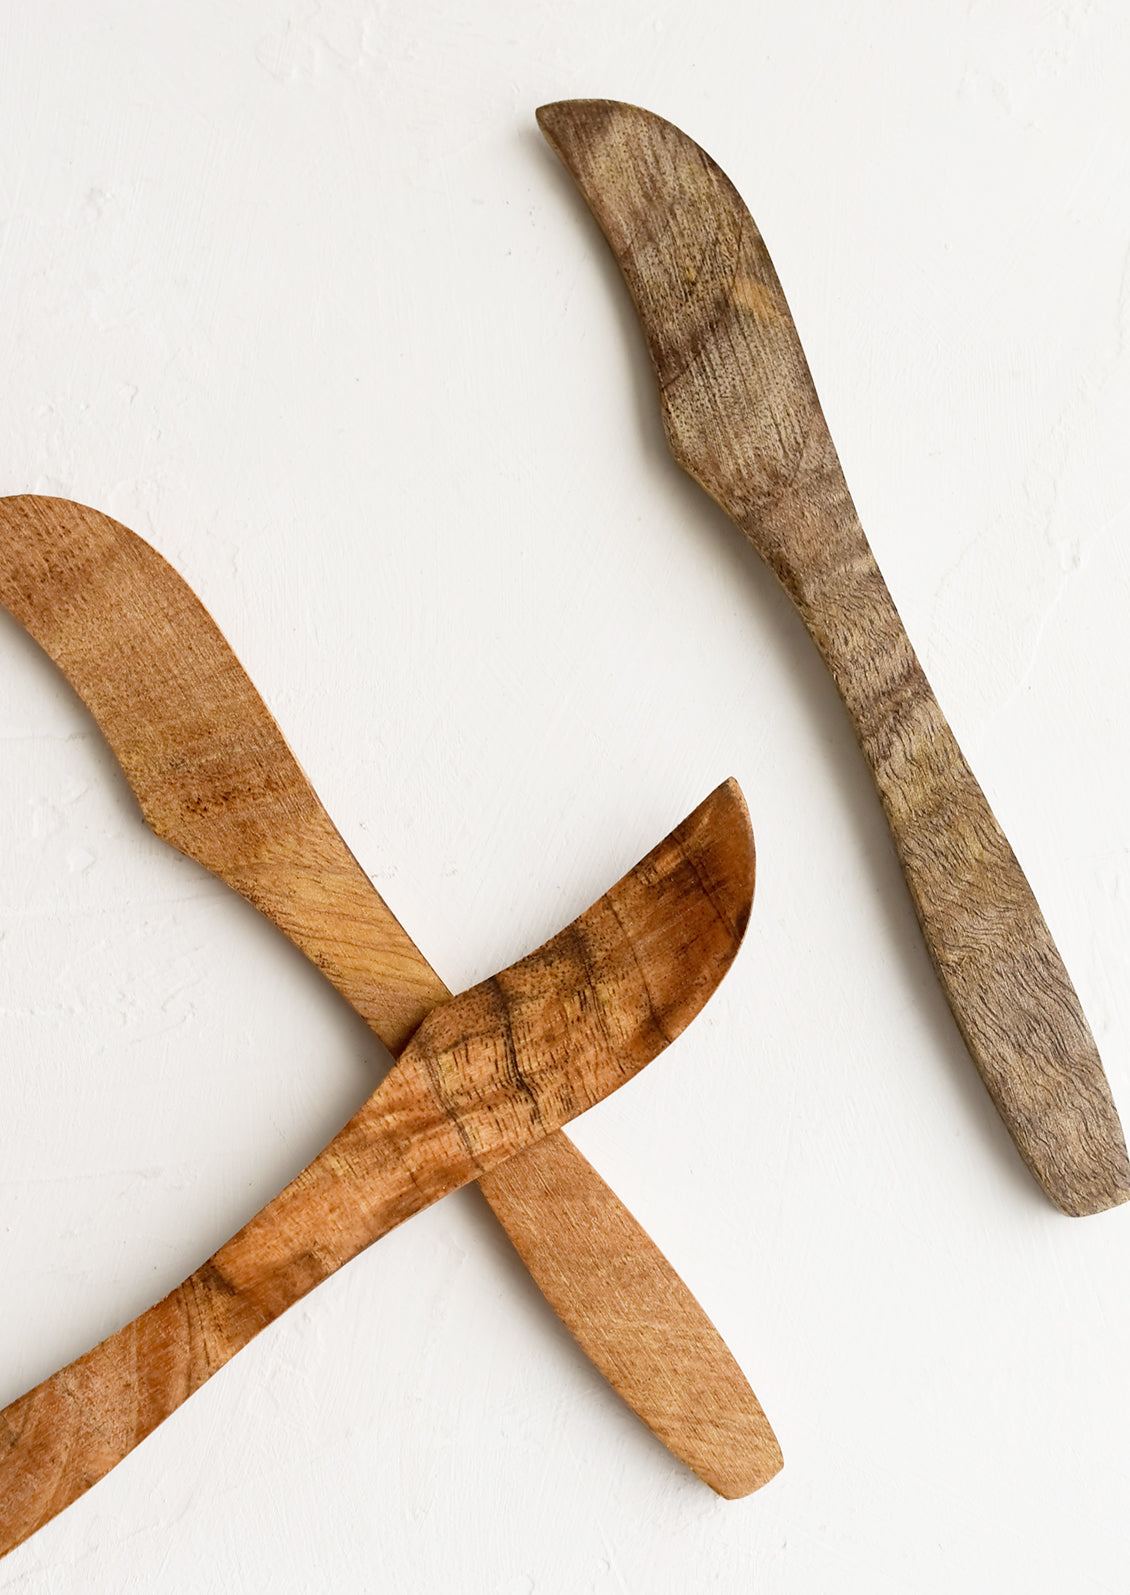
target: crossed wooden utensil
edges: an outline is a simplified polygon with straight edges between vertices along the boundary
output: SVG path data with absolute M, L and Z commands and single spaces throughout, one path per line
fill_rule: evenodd
M 754 849 L 747 811 L 736 782 L 723 784 L 603 898 L 532 955 L 454 999 L 394 917 L 345 844 L 218 628 L 188 586 L 146 542 L 105 515 L 65 500 L 24 496 L 0 500 L 0 600 L 49 653 L 94 714 L 156 834 L 227 882 L 284 931 L 358 1011 L 398 1060 L 377 1091 L 314 1162 L 182 1285 L 131 1324 L 0 1412 L 0 1555 L 13 1548 L 91 1486 L 269 1322 L 393 1226 L 459 1186 L 476 1180 L 547 1298 L 599 1368 L 662 1441 L 720 1494 L 736 1498 L 764 1484 L 781 1466 L 781 1453 L 760 1405 L 711 1321 L 643 1230 L 559 1128 L 625 1082 L 676 1037 L 710 996 L 738 951 L 753 899 Z

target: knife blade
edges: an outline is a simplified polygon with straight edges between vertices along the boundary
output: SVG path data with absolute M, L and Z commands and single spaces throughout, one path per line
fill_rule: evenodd
M 0 500 L 0 600 L 37 639 L 89 706 L 157 834 L 236 889 L 279 927 L 314 962 L 395 1053 L 430 1009 L 450 994 L 358 865 L 213 619 L 179 575 L 143 540 L 105 515 L 62 500 L 26 496 Z M 596 1366 L 662 1442 L 720 1495 L 736 1498 L 765 1484 L 782 1466 L 780 1449 L 759 1402 L 711 1320 L 644 1230 L 566 1136 L 558 1134 L 480 1179 L 480 1187 L 545 1296 Z
M 122 1330 L 0 1412 L 0 1555 L 15 1547 L 88 1489 L 269 1323 L 394 1226 L 552 1132 L 632 1078 L 682 1032 L 716 988 L 740 946 L 752 903 L 754 856 L 748 814 L 736 782 L 724 783 L 599 901 L 533 954 L 461 995 L 433 1006 L 377 1091 L 308 1168 L 177 1289 Z
M 654 365 L 667 439 L 677 462 L 718 502 L 767 562 L 796 607 L 831 672 L 873 776 L 928 949 L 962 1036 L 1017 1149 L 1048 1196 L 1067 1215 L 1094 1214 L 1130 1198 L 1130 1171 L 1123 1132 L 1091 1029 L 1026 878 L 937 704 L 858 521 L 788 306 L 763 240 L 741 197 L 710 156 L 675 126 L 638 107 L 602 99 L 544 105 L 536 114 L 547 140 L 576 182 L 610 245 L 638 312 Z

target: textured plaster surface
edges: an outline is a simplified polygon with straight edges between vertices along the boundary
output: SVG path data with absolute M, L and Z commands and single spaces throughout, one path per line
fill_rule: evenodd
M 1124 1117 L 1130 1113 L 1130 120 L 1130 35 L 1120 0 L 907 5 L 892 0 L 410 3 L 0 0 L 0 493 L 59 493 L 108 510 L 158 546 L 215 613 L 357 855 L 450 985 L 470 984 L 559 929 L 727 774 L 744 785 L 759 841 L 759 889 L 746 950 L 707 1014 L 638 1083 L 580 1123 L 576 1138 L 668 1252 L 728 1336 L 779 1432 L 787 1468 L 760 1496 L 725 1505 L 678 1468 L 606 1389 L 549 1315 L 474 1192 L 450 1198 L 351 1265 L 242 1355 L 98 1488 L 0 1565 L 3 1595 L 459 1590 L 470 1595 L 1125 1591 L 1130 1556 L 1130 1210 L 1076 1223 L 1055 1215 L 1023 1172 L 968 1062 L 933 978 L 863 765 L 816 655 L 763 567 L 665 454 L 643 347 L 602 240 L 533 125 L 536 104 L 581 94 L 636 100 L 684 126 L 725 166 L 755 213 L 783 278 L 865 526 L 939 696 L 1029 874 L 1094 1025 Z M 166 1292 L 307 1161 L 378 1080 L 386 1061 L 362 1025 L 253 911 L 153 838 L 84 709 L 16 625 L 0 615 L 0 1401 L 5 1403 Z

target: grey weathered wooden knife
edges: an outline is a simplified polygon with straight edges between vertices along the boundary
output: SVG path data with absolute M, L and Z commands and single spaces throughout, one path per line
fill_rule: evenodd
M 636 306 L 654 363 L 667 438 L 678 463 L 717 501 L 768 563 L 791 598 L 831 672 L 875 781 L 928 948 L 963 1038 L 1020 1153 L 1052 1201 L 1069 1215 L 1093 1214 L 1130 1198 L 1130 1172 L 1123 1132 L 1087 1020 L 1026 879 L 937 704 L 859 524 L 784 294 L 758 230 L 737 191 L 710 157 L 675 126 L 638 107 L 612 101 L 578 100 L 544 106 L 536 113 L 544 134 L 575 180 L 608 240 Z

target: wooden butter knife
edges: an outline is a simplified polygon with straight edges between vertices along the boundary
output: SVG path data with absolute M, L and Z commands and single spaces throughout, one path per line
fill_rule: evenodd
M 543 106 L 536 115 L 548 141 L 575 180 L 611 247 L 634 301 L 654 363 L 666 436 L 677 461 L 720 505 L 769 564 L 798 610 L 834 679 L 873 775 L 928 948 L 961 1033 L 1016 1147 L 1052 1201 L 1069 1215 L 1093 1214 L 1130 1198 L 1130 1172 L 1123 1132 L 1087 1020 L 1025 876 L 937 704 L 859 524 L 783 291 L 757 228 L 737 191 L 710 157 L 675 126 L 638 107 L 612 101 L 578 100 Z
M 0 1412 L 0 1555 L 13 1548 L 89 1488 L 270 1322 L 395 1225 L 542 1138 L 625 1083 L 679 1035 L 718 985 L 740 945 L 752 900 L 754 857 L 748 814 L 733 782 L 723 785 L 599 901 L 535 953 L 465 993 L 433 1006 L 378 1090 L 310 1166 L 176 1290 L 125 1328 Z
M 431 1008 L 450 994 L 358 865 L 216 624 L 184 581 L 146 542 L 107 516 L 65 500 L 26 496 L 0 500 L 0 600 L 43 646 L 87 704 L 121 764 L 155 833 L 242 893 L 307 954 L 395 1054 Z M 779 1445 L 752 1390 L 711 1320 L 650 1238 L 568 1138 L 556 1133 L 480 1178 L 482 1190 L 547 1299 L 606 1378 L 666 1446 L 717 1492 L 732 1499 L 760 1487 L 782 1467 Z

